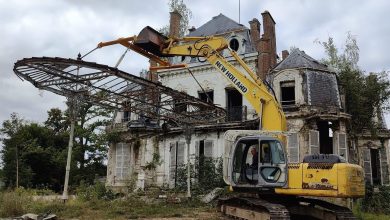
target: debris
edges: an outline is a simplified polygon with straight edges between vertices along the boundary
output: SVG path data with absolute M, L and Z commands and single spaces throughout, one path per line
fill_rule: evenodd
M 167 199 L 167 195 L 159 195 L 158 198 L 161 199 Z
M 221 195 L 224 189 L 222 188 L 216 188 L 214 189 L 209 193 L 204 196 L 201 200 L 202 202 L 207 203 L 211 202 L 212 201 L 216 198 Z
M 23 216 L 13 218 L 13 220 L 56 220 L 57 218 L 57 216 L 55 214 L 47 213 L 39 215 L 31 213 L 29 213 L 22 215 Z

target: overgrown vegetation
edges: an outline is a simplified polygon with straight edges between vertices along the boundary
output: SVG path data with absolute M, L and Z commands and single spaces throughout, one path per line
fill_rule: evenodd
M 366 193 L 364 198 L 361 203 L 361 207 L 362 211 L 366 212 L 375 213 L 380 213 L 389 215 L 390 213 L 390 186 L 379 186 L 377 192 L 374 191 L 374 187 L 369 185 L 370 186 L 366 186 Z
M 365 130 L 368 130 L 375 135 L 380 125 L 376 119 L 382 117 L 382 112 L 389 109 L 390 87 L 390 82 L 385 71 L 377 73 L 371 72 L 367 73 L 358 67 L 359 55 L 359 49 L 356 38 L 349 33 L 346 40 L 344 48 L 342 52 L 336 47 L 333 38 L 329 38 L 327 42 L 317 42 L 324 47 L 327 57 L 322 61 L 326 64 L 336 70 L 342 89 L 344 89 L 346 104 L 345 105 L 346 110 L 352 117 L 349 129 L 352 136 L 360 133 Z
M 190 165 L 191 185 L 191 190 L 194 195 L 205 194 L 217 187 L 224 187 L 225 185 L 223 178 L 223 164 L 222 158 L 214 158 L 201 156 L 196 158 L 195 163 Z M 187 188 L 187 165 L 183 165 L 178 167 L 177 172 L 177 177 L 175 189 L 179 191 L 185 191 Z

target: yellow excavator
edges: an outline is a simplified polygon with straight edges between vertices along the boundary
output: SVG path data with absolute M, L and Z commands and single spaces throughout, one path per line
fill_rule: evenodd
M 321 154 L 305 156 L 302 163 L 288 163 L 285 145 L 287 135 L 286 128 L 286 118 L 280 105 L 268 88 L 245 63 L 234 50 L 230 49 L 225 38 L 216 36 L 174 38 L 165 36 L 150 27 L 146 27 L 136 36 L 98 43 L 99 48 L 115 44 L 120 44 L 137 52 L 157 62 L 159 65 L 150 69 L 182 68 L 186 65 L 171 65 L 166 57 L 180 56 L 203 57 L 221 73 L 249 102 L 258 114 L 260 121 L 260 131 L 246 130 L 230 130 L 225 133 L 225 139 L 223 163 L 223 173 L 225 181 L 233 191 L 240 192 L 220 201 L 221 210 L 226 214 L 235 217 L 246 219 L 289 219 L 293 218 L 304 219 L 355 219 L 349 209 L 325 201 L 317 197 L 348 198 L 358 198 L 364 196 L 365 190 L 363 168 L 357 165 L 347 163 L 344 158 L 337 155 L 325 155 Z M 244 71 L 240 71 L 222 56 L 222 50 L 227 50 Z

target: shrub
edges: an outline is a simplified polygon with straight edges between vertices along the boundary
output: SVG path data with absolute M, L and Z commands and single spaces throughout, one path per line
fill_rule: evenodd
M 204 194 L 209 192 L 217 187 L 224 187 L 225 185 L 223 178 L 223 167 L 222 158 L 213 158 L 201 156 L 196 158 L 195 164 L 190 164 L 191 189 L 194 194 Z M 177 168 L 177 176 L 175 189 L 181 191 L 187 190 L 187 165 L 182 165 Z
M 110 189 L 106 189 L 105 185 L 103 183 L 99 182 L 98 182 L 93 185 L 88 185 L 83 182 L 81 182 L 79 187 L 76 189 L 76 193 L 79 198 L 84 201 L 97 200 L 103 199 L 106 200 L 110 200 L 115 198 L 114 194 Z
M 370 185 L 366 185 L 366 194 L 363 200 L 362 201 L 362 207 L 363 211 L 368 212 L 377 213 L 390 214 L 390 186 L 379 186 L 378 189 L 380 191 L 376 192 L 374 191 L 374 187 Z

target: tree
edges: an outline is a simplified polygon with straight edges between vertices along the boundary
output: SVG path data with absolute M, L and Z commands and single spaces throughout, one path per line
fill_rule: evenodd
M 188 33 L 189 25 L 189 21 L 192 16 L 192 12 L 186 5 L 183 1 L 184 0 L 169 0 L 168 4 L 170 12 L 177 11 L 182 17 L 181 21 L 180 22 L 180 26 L 179 37 L 183 37 Z M 167 25 L 160 29 L 159 28 L 159 32 L 160 32 L 167 36 L 169 35 L 169 25 Z
M 352 116 L 349 128 L 352 135 L 358 134 L 369 128 L 373 135 L 377 132 L 379 125 L 375 119 L 381 116 L 383 110 L 386 110 L 390 107 L 388 102 L 390 95 L 390 83 L 385 72 L 366 74 L 358 65 L 359 57 L 359 49 L 356 38 L 350 33 L 348 33 L 343 52 L 341 54 L 334 43 L 333 38 L 329 38 L 327 42 L 317 42 L 324 47 L 327 57 L 322 61 L 329 66 L 335 69 L 341 86 L 342 86 L 345 91 L 346 100 L 345 107 L 347 112 Z
M 104 161 L 107 157 L 108 141 L 107 139 L 109 135 L 105 129 L 111 122 L 113 116 L 112 111 L 87 103 L 82 103 L 79 108 L 78 113 L 78 122 L 75 128 L 75 143 L 73 157 L 78 166 L 78 167 L 72 175 L 73 182 L 77 184 L 82 180 L 88 183 L 92 183 L 95 178 L 95 175 L 102 176 L 106 174 L 106 166 L 104 165 Z
M 8 187 L 12 187 L 16 186 L 17 169 L 19 174 L 19 186 L 38 188 L 45 187 L 58 191 L 62 191 L 62 185 L 64 180 L 70 122 L 68 112 L 64 112 L 59 109 L 53 108 L 48 111 L 48 118 L 43 124 L 28 122 L 19 117 L 16 113 L 11 114 L 11 118 L 4 121 L 0 130 L 0 134 L 2 138 L 3 146 L 1 153 L 3 164 L 4 181 Z M 75 142 L 71 165 L 70 185 L 78 185 L 82 179 L 87 183 L 92 183 L 97 175 L 101 176 L 106 174 L 106 167 L 104 163 L 107 153 L 108 140 L 111 135 L 104 130 L 105 126 L 107 126 L 112 117 L 112 112 L 92 105 L 88 103 L 82 103 L 79 109 L 79 114 L 78 122 L 75 129 Z
M 66 154 L 66 147 L 67 141 L 66 137 L 57 135 L 50 129 L 36 123 L 27 122 L 22 119 L 14 112 L 9 119 L 4 121 L 0 131 L 3 136 L 3 148 L 1 153 L 3 164 L 4 180 L 7 186 L 12 187 L 17 185 L 27 187 L 48 187 L 55 190 L 60 190 L 63 178 Z M 18 179 L 18 184 L 15 183 Z

